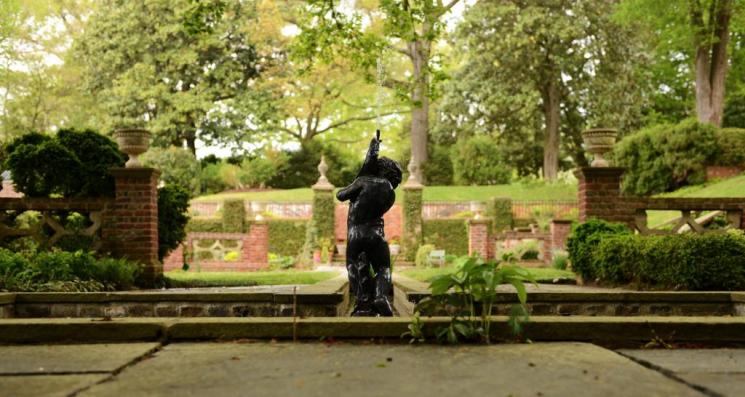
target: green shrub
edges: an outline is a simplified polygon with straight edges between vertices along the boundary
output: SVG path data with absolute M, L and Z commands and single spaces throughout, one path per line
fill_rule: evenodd
M 592 256 L 592 264 L 600 281 L 612 284 L 623 284 L 634 283 L 642 287 L 697 290 L 742 290 L 745 286 L 745 238 L 741 231 L 731 231 L 726 233 L 695 234 L 691 233 L 659 236 L 619 235 L 602 239 L 594 250 Z
M 333 191 L 329 190 L 314 190 L 313 194 L 312 221 L 318 230 L 318 234 L 319 238 L 326 238 L 334 241 L 335 233 L 335 200 Z
M 453 148 L 451 156 L 455 183 L 462 185 L 487 185 L 504 184 L 510 181 L 512 170 L 503 160 L 502 155 L 497 144 L 491 137 L 481 135 L 459 140 Z
M 30 197 L 45 197 L 53 194 L 68 197 L 94 197 L 114 195 L 114 180 L 109 174 L 109 168 L 117 166 L 123 166 L 126 156 L 119 151 L 115 143 L 109 139 L 90 130 L 80 131 L 62 129 L 53 137 L 32 133 L 13 140 L 5 149 L 5 167 L 11 171 L 16 189 Z
M 293 268 L 295 264 L 295 258 L 292 256 L 284 256 L 271 252 L 268 255 L 268 260 L 271 270 L 285 270 Z
M 411 261 L 415 259 L 417 250 L 422 241 L 422 210 L 423 204 L 422 193 L 422 189 L 408 189 L 404 188 L 404 192 L 402 202 L 403 233 L 401 242 L 404 259 Z
M 301 250 L 303 246 L 306 230 L 307 221 L 290 220 L 280 219 L 268 220 L 269 246 L 269 251 L 277 254 L 281 256 L 296 256 Z
M 449 146 L 443 145 L 436 145 L 430 144 L 428 160 L 424 165 L 423 170 L 424 177 L 428 185 L 453 185 L 453 166 L 449 150 L 450 152 Z
M 246 230 L 246 223 L 245 225 L 246 215 L 245 204 L 243 200 L 227 200 L 223 202 L 222 216 L 223 226 L 223 232 L 241 233 Z
M 31 251 L 15 252 L 0 248 L 0 290 L 19 291 L 94 291 L 131 289 L 141 268 L 138 264 L 121 259 L 103 258 L 98 259 L 91 253 L 81 251 L 73 252 L 56 251 L 52 252 L 39 252 Z
M 186 233 L 195 232 L 223 232 L 223 222 L 221 218 L 191 218 L 188 222 L 186 226 Z
M 164 183 L 168 185 L 173 184 L 180 186 L 192 195 L 198 195 L 200 191 L 200 166 L 198 161 L 194 155 L 189 150 L 176 147 L 169 147 L 168 149 L 156 148 L 149 149 L 141 158 L 142 163 L 146 166 L 158 169 L 161 173 L 159 179 Z
M 705 180 L 705 166 L 718 154 L 718 146 L 716 142 L 716 127 L 709 124 L 701 124 L 692 118 L 675 125 L 665 124 L 653 126 L 636 132 L 622 139 L 615 147 L 613 157 L 616 165 L 627 168 L 623 185 L 624 191 L 640 195 L 647 195 L 675 190 L 683 186 L 701 183 Z
M 189 194 L 185 189 L 178 185 L 167 185 L 158 189 L 158 254 L 161 261 L 170 252 L 181 244 L 186 237 L 186 226 L 189 221 L 188 211 L 189 205 Z
M 526 239 L 521 241 L 515 246 L 514 251 L 516 257 L 521 260 L 535 260 L 539 259 L 541 253 L 538 241 L 534 239 Z
M 488 217 L 492 219 L 492 228 L 493 232 L 498 233 L 512 229 L 514 225 L 512 206 L 512 200 L 509 198 L 498 198 L 493 198 L 489 201 L 486 212 Z
M 245 187 L 264 187 L 269 180 L 273 178 L 286 161 L 286 155 L 280 152 L 276 153 L 272 152 L 268 152 L 261 156 L 244 159 L 241 163 L 240 170 L 238 176 L 240 183 Z
M 552 267 L 559 270 L 567 270 L 569 262 L 569 255 L 567 251 L 563 250 L 557 250 L 552 251 Z
M 221 177 L 220 170 L 222 166 L 223 162 L 218 162 L 216 163 L 204 163 L 199 175 L 201 193 L 206 194 L 215 194 L 231 188 Z
M 715 158 L 712 164 L 722 166 L 745 166 L 745 128 L 724 128 L 717 131 L 716 136 L 719 153 Z
M 422 227 L 423 238 L 428 244 L 432 244 L 439 249 L 445 250 L 446 254 L 451 254 L 459 256 L 468 254 L 468 227 L 466 221 L 462 219 L 438 219 L 436 220 L 424 220 Z
M 430 257 L 430 253 L 435 250 L 435 246 L 430 244 L 422 244 L 418 249 L 416 253 L 415 262 L 415 267 L 431 267 L 432 263 Z
M 592 257 L 593 251 L 602 239 L 608 236 L 631 234 L 631 231 L 624 225 L 611 223 L 604 221 L 595 219 L 591 219 L 582 224 L 574 224 L 570 235 L 567 241 L 567 249 L 572 265 L 573 270 L 580 275 L 586 280 L 593 280 L 598 277 L 592 264 L 593 259 Z

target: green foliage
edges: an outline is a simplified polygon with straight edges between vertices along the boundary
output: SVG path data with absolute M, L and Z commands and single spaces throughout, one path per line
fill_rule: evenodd
M 244 200 L 227 200 L 223 202 L 222 215 L 223 231 L 233 233 L 243 233 L 246 229 L 246 212 Z
M 619 235 L 628 235 L 632 233 L 625 225 L 612 223 L 595 219 L 591 219 L 586 222 L 581 224 L 574 224 L 570 235 L 567 241 L 567 249 L 572 266 L 573 271 L 579 274 L 586 280 L 593 280 L 598 276 L 593 265 L 593 253 L 597 246 L 604 238 Z
M 683 186 L 700 183 L 705 180 L 705 166 L 717 155 L 716 128 L 709 124 L 701 124 L 691 118 L 676 125 L 664 124 L 643 129 L 622 139 L 615 147 L 613 155 L 617 166 L 627 167 L 623 187 L 625 191 L 639 195 L 647 195 L 675 190 Z
M 211 163 L 203 164 L 199 175 L 200 187 L 200 191 L 204 194 L 212 194 L 219 193 L 232 187 L 222 180 L 220 170 L 223 165 L 220 161 L 216 163 Z
M 435 246 L 436 248 L 445 250 L 446 254 L 460 256 L 468 254 L 468 227 L 466 221 L 462 219 L 429 219 L 423 221 L 422 229 L 424 241 Z
M 488 203 L 486 210 L 487 215 L 492 219 L 492 228 L 493 232 L 498 233 L 513 229 L 513 222 L 512 199 L 503 197 L 497 197 L 491 199 Z
M 446 310 L 451 318 L 450 325 L 435 330 L 436 340 L 453 344 L 463 341 L 482 341 L 490 344 L 491 315 L 497 296 L 497 288 L 503 284 L 510 284 L 515 288 L 520 304 L 514 306 L 508 323 L 516 335 L 521 333 L 522 323 L 528 320 L 527 301 L 527 293 L 524 282 L 535 282 L 530 272 L 520 267 L 495 261 L 486 262 L 479 258 L 471 257 L 461 257 L 456 262 L 456 270 L 452 273 L 441 275 L 434 278 L 430 284 L 431 296 L 420 301 L 415 308 L 417 314 L 410 328 L 410 335 L 420 341 L 424 339 L 421 322 L 417 318 L 420 311 L 429 311 Z
M 251 158 L 247 158 L 242 161 L 238 177 L 241 184 L 246 187 L 264 187 L 277 173 L 284 165 L 286 158 L 283 153 L 268 153 L 263 156 L 258 156 Z
M 161 261 L 174 249 L 178 247 L 186 237 L 186 227 L 190 220 L 188 214 L 190 194 L 183 187 L 174 184 L 172 185 L 167 185 L 158 189 L 158 256 Z
M 121 259 L 103 258 L 97 258 L 91 253 L 81 251 L 73 252 L 56 251 L 52 252 L 40 252 L 30 251 L 14 252 L 0 247 L 0 290 L 15 291 L 76 291 L 83 292 L 121 290 L 131 289 L 141 269 L 138 264 Z
M 716 131 L 716 141 L 719 148 L 719 152 L 715 157 L 713 161 L 713 165 L 728 166 L 745 166 L 745 128 L 723 128 Z
M 431 244 L 424 244 L 419 246 L 416 253 L 415 260 L 415 266 L 421 268 L 428 267 L 432 267 L 433 265 L 431 261 L 430 255 L 432 251 L 437 247 Z
M 323 238 L 331 240 L 335 240 L 335 200 L 333 191 L 329 190 L 315 190 L 313 198 L 312 221 L 318 231 L 319 238 Z
M 268 258 L 270 269 L 275 270 L 285 270 L 293 268 L 295 264 L 295 260 L 294 256 L 284 256 L 271 252 L 268 254 Z
M 269 241 L 269 252 L 282 256 L 296 256 L 302 249 L 306 232 L 307 221 L 277 219 L 267 220 L 268 225 Z
M 742 290 L 745 286 L 745 237 L 740 230 L 725 233 L 695 234 L 691 233 L 659 236 L 621 235 L 602 239 L 592 252 L 592 263 L 593 271 L 601 282 L 613 284 L 624 284 L 633 283 L 642 287 L 697 290 Z
M 521 260 L 536 260 L 540 258 L 541 252 L 539 245 L 537 240 L 533 239 L 527 239 L 520 241 L 517 246 L 514 247 L 514 252 L 516 257 Z
M 174 184 L 180 186 L 192 195 L 197 196 L 200 192 L 200 182 L 199 178 L 201 169 L 198 161 L 194 155 L 186 149 L 174 147 L 170 147 L 166 149 L 158 148 L 151 148 L 144 154 L 140 158 L 144 165 L 150 167 L 160 170 L 160 181 L 166 184 Z
M 429 155 L 428 159 L 423 168 L 425 180 L 428 185 L 449 185 L 453 184 L 454 175 L 453 164 L 450 154 L 450 148 L 445 145 L 429 145 Z
M 559 270 L 567 270 L 569 263 L 569 252 L 562 250 L 554 250 L 552 253 L 552 268 Z
M 191 218 L 187 224 L 186 229 L 187 233 L 192 232 L 223 232 L 223 223 L 221 218 Z
M 119 151 L 115 143 L 109 139 L 90 130 L 81 131 L 62 129 L 53 137 L 33 133 L 17 138 L 6 147 L 6 167 L 11 171 L 16 189 L 30 197 L 43 197 L 55 194 L 67 197 L 94 197 L 114 195 L 114 180 L 109 174 L 109 168 L 124 165 L 125 155 Z
M 474 136 L 470 138 L 459 140 L 453 148 L 451 157 L 453 166 L 454 180 L 457 184 L 464 185 L 491 185 L 508 183 L 511 176 L 511 168 L 503 161 L 502 156 L 496 143 L 493 139 L 487 136 Z
M 296 262 L 302 266 L 308 266 L 312 264 L 314 250 L 319 249 L 319 235 L 317 226 L 311 220 L 306 223 L 305 236 L 303 245 Z
M 422 189 L 408 189 L 404 187 L 402 211 L 403 215 L 403 224 L 402 249 L 405 259 L 410 261 L 415 259 L 418 248 L 422 241 Z
M 318 178 L 318 174 L 317 167 L 320 161 L 321 153 L 320 144 L 312 143 L 306 143 L 301 146 L 300 150 L 287 152 L 287 161 L 285 166 L 279 169 L 275 175 L 267 183 L 274 188 L 287 189 L 312 186 Z

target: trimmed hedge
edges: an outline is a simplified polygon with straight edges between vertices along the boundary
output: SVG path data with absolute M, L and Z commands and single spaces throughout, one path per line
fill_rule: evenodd
M 333 190 L 314 190 L 313 199 L 313 211 L 312 220 L 318 230 L 318 238 L 326 238 L 332 241 L 335 241 L 335 200 Z
M 466 221 L 462 219 L 438 219 L 436 220 L 424 220 L 422 228 L 424 241 L 435 246 L 438 249 L 444 249 L 446 253 L 460 256 L 468 254 L 468 227 Z
M 745 286 L 745 237 L 740 231 L 717 234 L 688 234 L 656 236 L 626 235 L 602 238 L 593 255 L 593 266 L 601 281 L 617 284 L 626 284 L 630 283 L 657 288 L 700 290 L 742 290 Z
M 415 258 L 418 247 L 422 244 L 422 206 L 423 208 L 422 197 L 423 189 L 414 189 L 403 187 L 402 211 L 403 215 L 403 225 L 402 248 L 405 260 L 413 261 Z
M 221 218 L 191 218 L 187 224 L 186 229 L 187 233 L 194 232 L 223 232 L 223 222 Z
M 307 224 L 307 220 L 285 220 L 276 219 L 268 221 L 269 237 L 269 252 L 284 256 L 296 256 L 302 250 L 305 237 Z
M 512 199 L 508 198 L 499 197 L 497 198 L 492 198 L 488 203 L 486 212 L 488 217 L 492 219 L 492 232 L 497 233 L 507 230 L 512 230 L 514 222 L 512 208 Z
M 623 225 L 596 220 L 592 220 L 574 228 L 567 244 L 573 270 L 587 280 L 597 280 L 602 283 L 614 285 L 634 284 L 642 288 L 704 290 L 740 290 L 745 288 L 745 236 L 739 229 L 722 233 L 694 234 L 694 233 L 651 236 L 635 235 Z
M 745 129 L 737 128 L 724 128 L 717 131 L 716 136 L 718 146 L 720 151 L 713 161 L 713 165 L 724 166 L 745 166 Z
M 226 200 L 223 204 L 222 220 L 223 226 L 223 231 L 228 232 L 243 233 L 246 229 L 246 221 L 245 223 L 246 214 L 245 205 L 243 200 Z

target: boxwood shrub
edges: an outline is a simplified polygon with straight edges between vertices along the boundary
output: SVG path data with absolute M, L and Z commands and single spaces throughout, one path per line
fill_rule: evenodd
M 567 250 L 569 253 L 573 270 L 579 274 L 586 280 L 594 280 L 597 276 L 595 269 L 592 262 L 592 257 L 594 250 L 602 238 L 609 235 L 631 234 L 631 231 L 624 225 L 611 223 L 596 219 L 591 219 L 582 224 L 574 224 L 570 235 L 567 241 Z
M 307 222 L 306 220 L 273 219 L 268 221 L 269 237 L 269 252 L 283 256 L 295 256 L 299 254 L 302 248 L 305 239 Z

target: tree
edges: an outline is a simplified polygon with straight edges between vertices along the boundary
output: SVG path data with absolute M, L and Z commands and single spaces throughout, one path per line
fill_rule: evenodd
M 741 31 L 744 27 L 741 21 L 733 24 L 735 20 L 743 18 L 743 3 L 731 0 L 624 0 L 619 15 L 623 21 L 637 29 L 648 31 L 646 38 L 652 42 L 658 57 L 665 59 L 682 59 L 689 70 L 691 79 L 694 83 L 695 101 L 695 112 L 699 122 L 707 122 L 720 126 L 722 121 L 726 90 L 727 75 L 729 67 L 729 56 L 728 49 L 733 28 Z
M 477 133 L 491 134 L 505 145 L 513 145 L 512 154 L 526 157 L 517 161 L 529 169 L 535 146 L 542 147 L 543 177 L 550 181 L 556 179 L 561 159 L 560 146 L 563 140 L 565 148 L 579 165 L 585 162 L 579 133 L 587 126 L 604 126 L 625 127 L 633 117 L 638 108 L 636 93 L 638 79 L 632 66 L 638 58 L 636 49 L 629 42 L 629 32 L 610 20 L 607 10 L 614 2 L 610 0 L 559 0 L 539 1 L 506 0 L 497 2 L 479 2 L 467 12 L 460 26 L 454 52 L 465 54 L 448 87 L 441 120 L 449 129 L 465 131 L 466 135 Z M 544 129 L 542 134 L 536 134 L 536 128 Z
M 411 152 L 411 161 L 415 168 L 418 178 L 422 177 L 422 168 L 428 157 L 428 145 L 430 101 L 434 95 L 437 84 L 443 77 L 437 66 L 438 62 L 433 46 L 444 29 L 444 16 L 461 0 L 380 0 L 377 6 L 360 5 L 358 9 L 347 12 L 336 5 L 334 1 L 324 0 L 309 0 L 299 47 L 303 55 L 312 59 L 327 59 L 329 53 L 339 53 L 355 61 L 355 66 L 370 77 L 374 76 L 376 58 L 394 54 L 402 55 L 407 61 L 410 78 L 403 79 L 387 76 L 382 83 L 385 87 L 394 89 L 406 99 L 411 108 L 411 126 L 410 130 Z
M 112 117 L 108 122 L 108 128 L 127 126 L 145 126 L 156 134 L 156 144 L 162 146 L 185 144 L 194 154 L 197 140 L 220 141 L 220 127 L 252 131 L 256 126 L 251 121 L 251 112 L 245 113 L 240 123 L 233 123 L 221 114 L 261 107 L 255 104 L 263 98 L 250 87 L 259 74 L 260 56 L 250 39 L 254 17 L 253 2 L 212 0 L 205 2 L 193 2 L 188 0 L 135 2 L 118 0 L 106 0 L 91 17 L 85 32 L 76 45 L 76 52 L 85 62 L 86 86 L 105 107 Z M 183 23 L 203 4 L 224 4 L 219 18 L 208 22 L 209 29 L 198 31 Z

